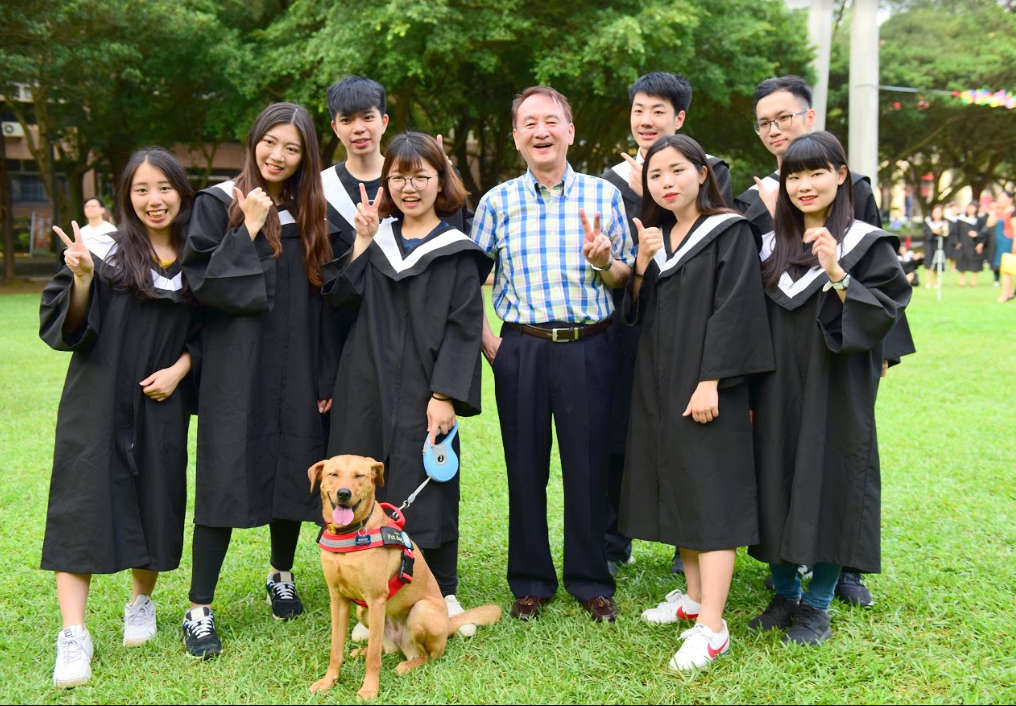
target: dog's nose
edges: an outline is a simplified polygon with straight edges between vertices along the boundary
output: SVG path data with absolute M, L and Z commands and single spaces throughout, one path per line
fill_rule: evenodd
M 343 502 L 348 502 L 352 497 L 352 491 L 347 488 L 342 488 L 337 491 L 336 496 L 338 501 Z

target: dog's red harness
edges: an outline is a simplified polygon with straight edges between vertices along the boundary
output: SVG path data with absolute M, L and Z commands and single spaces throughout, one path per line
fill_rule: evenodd
M 401 512 L 391 504 L 379 503 L 380 508 L 389 516 L 389 524 L 375 529 L 367 530 L 362 527 L 358 530 L 342 534 L 333 534 L 323 529 L 318 542 L 321 550 L 336 553 L 342 553 L 358 551 L 386 546 L 399 546 L 402 551 L 402 560 L 395 576 L 388 582 L 389 590 L 388 599 L 392 598 L 403 586 L 413 581 L 413 568 L 415 560 L 412 542 L 407 534 L 403 530 L 405 519 Z M 350 599 L 357 604 L 366 608 L 366 602 L 356 599 Z

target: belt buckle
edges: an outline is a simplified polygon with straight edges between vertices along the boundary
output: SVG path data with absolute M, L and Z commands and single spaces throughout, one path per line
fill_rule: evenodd
M 551 329 L 552 336 L 551 340 L 555 343 L 562 342 L 573 342 L 578 340 L 578 335 L 579 329 L 577 328 L 557 328 Z M 569 338 L 559 338 L 558 336 L 559 332 L 571 332 L 572 336 Z

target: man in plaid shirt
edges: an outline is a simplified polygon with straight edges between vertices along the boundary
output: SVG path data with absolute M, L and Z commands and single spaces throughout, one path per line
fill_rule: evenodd
M 535 85 L 516 96 L 512 105 L 514 142 L 528 165 L 528 172 L 493 189 L 480 200 L 470 236 L 496 261 L 492 303 L 503 322 L 499 338 L 484 321 L 483 350 L 493 369 L 509 485 L 510 504 L 508 582 L 516 598 L 511 614 L 523 620 L 535 618 L 559 586 L 551 555 L 546 513 L 546 488 L 549 476 L 552 416 L 556 426 L 561 459 L 565 507 L 563 576 L 565 588 L 599 621 L 613 622 L 616 616 L 612 595 L 616 586 L 607 565 L 603 542 L 606 512 L 606 482 L 613 361 L 604 331 L 612 322 L 612 289 L 626 286 L 635 254 L 619 190 L 604 180 L 575 172 L 567 162 L 567 150 L 574 140 L 575 131 L 568 99 L 552 88 Z

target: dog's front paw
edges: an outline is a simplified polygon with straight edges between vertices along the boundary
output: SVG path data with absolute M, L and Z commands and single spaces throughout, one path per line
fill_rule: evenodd
M 363 686 L 357 693 L 358 700 L 373 700 L 377 698 L 378 692 L 378 687 L 371 687 Z
M 325 677 L 315 682 L 308 688 L 311 693 L 317 693 L 329 690 L 337 681 L 337 675 L 333 676 L 327 673 Z
M 350 659 L 355 659 L 361 656 L 366 654 L 366 648 L 355 648 L 351 650 L 349 655 Z

